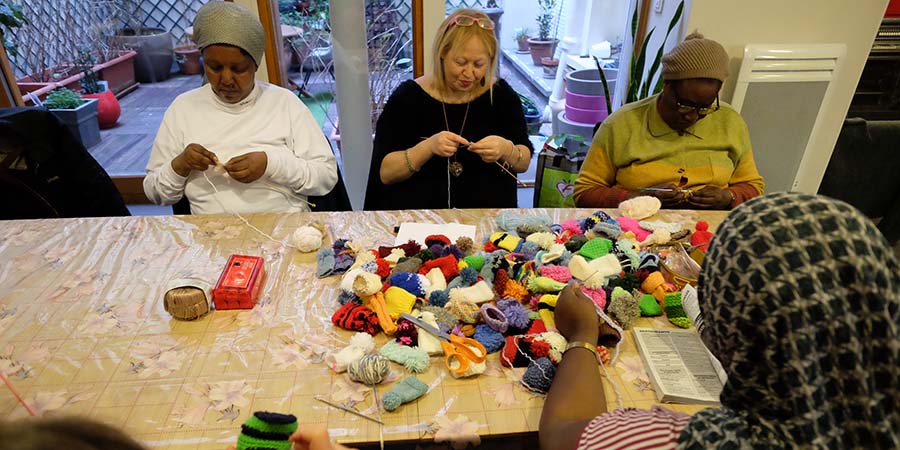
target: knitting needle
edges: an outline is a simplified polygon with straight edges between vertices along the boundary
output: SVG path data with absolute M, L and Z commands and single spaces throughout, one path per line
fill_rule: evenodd
M 513 178 L 523 187 L 528 187 L 525 183 L 518 179 L 516 175 L 511 172 L 505 167 L 497 161 L 494 162 L 505 172 Z
M 646 187 L 644 188 L 638 188 L 638 190 L 642 191 L 665 192 L 685 192 L 689 193 L 693 191 L 692 190 L 686 189 L 681 189 L 661 188 Z
M 330 406 L 350 413 L 368 420 L 384 425 L 384 422 L 381 420 L 367 416 L 353 409 L 336 404 L 319 397 L 320 396 L 314 396 L 315 399 Z

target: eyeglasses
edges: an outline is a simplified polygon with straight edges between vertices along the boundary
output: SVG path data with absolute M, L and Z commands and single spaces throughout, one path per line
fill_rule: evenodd
M 451 23 L 459 26 L 466 27 L 471 26 L 477 23 L 480 28 L 487 30 L 494 30 L 495 26 L 494 22 L 488 18 L 480 18 L 464 15 L 459 15 L 454 18 Z
M 715 105 L 703 107 L 685 104 L 685 100 L 681 99 L 673 90 L 676 105 L 680 114 L 687 114 L 693 111 L 697 113 L 699 117 L 703 117 L 716 111 L 720 108 L 719 97 L 716 97 Z

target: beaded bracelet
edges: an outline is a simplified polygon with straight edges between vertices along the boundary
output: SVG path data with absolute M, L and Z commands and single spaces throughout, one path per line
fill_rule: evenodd
M 407 167 L 410 173 L 416 173 L 418 170 L 415 169 L 412 164 L 409 155 L 409 149 L 408 149 L 404 151 L 404 154 Z

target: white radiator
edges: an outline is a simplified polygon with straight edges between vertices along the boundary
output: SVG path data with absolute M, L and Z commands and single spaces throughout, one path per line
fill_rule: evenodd
M 833 148 L 824 148 L 817 138 L 822 122 L 822 113 L 829 110 L 834 90 L 833 85 L 846 53 L 845 44 L 812 44 L 808 45 L 747 45 L 734 93 L 732 105 L 742 116 L 747 123 L 757 166 L 766 183 L 766 192 L 797 190 L 800 185 L 817 187 L 821 181 L 826 164 L 817 164 L 822 170 L 810 169 L 810 162 L 830 158 Z

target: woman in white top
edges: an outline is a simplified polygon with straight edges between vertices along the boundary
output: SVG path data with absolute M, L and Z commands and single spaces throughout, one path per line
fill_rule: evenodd
M 230 213 L 248 213 L 309 210 L 304 196 L 327 194 L 337 182 L 336 162 L 330 146 L 310 112 L 291 91 L 255 79 L 255 73 L 264 51 L 265 35 L 259 20 L 239 4 L 213 1 L 201 7 L 194 21 L 194 38 L 201 50 L 208 84 L 178 96 L 166 112 L 155 141 L 147 168 L 144 190 L 149 200 L 162 205 L 174 204 L 184 196 L 188 197 L 193 214 Z

